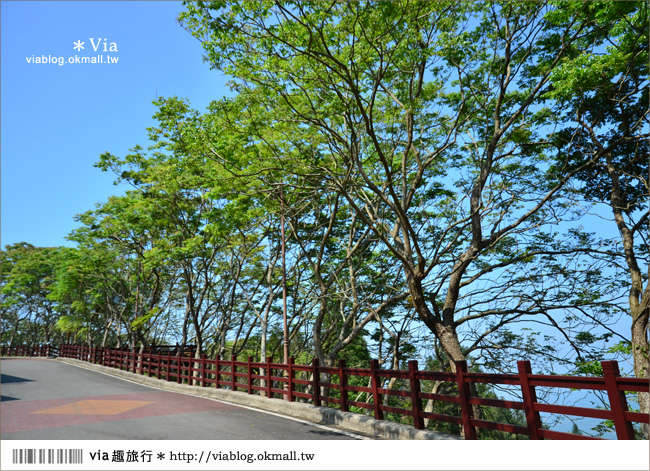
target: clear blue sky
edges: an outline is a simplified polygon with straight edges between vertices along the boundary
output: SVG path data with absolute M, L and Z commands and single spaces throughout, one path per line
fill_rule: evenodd
M 147 145 L 146 127 L 150 126 L 155 109 L 151 102 L 158 96 L 176 96 L 189 98 L 195 108 L 203 110 L 211 100 L 221 98 L 227 91 L 224 76 L 203 62 L 201 44 L 177 23 L 176 18 L 183 9 L 181 2 L 161 1 L 59 2 L 1 1 L 1 242 L 2 246 L 23 241 L 39 246 L 71 245 L 64 237 L 77 225 L 72 218 L 125 189 L 113 185 L 113 175 L 92 167 L 105 150 L 121 157 L 136 144 Z M 66 61 L 75 57 L 118 56 L 118 64 L 58 64 L 59 57 Z M 55 58 L 55 63 L 35 63 L 36 58 Z M 74 49 L 77 41 L 84 42 L 84 49 Z M 118 52 L 109 51 L 113 42 Z M 90 37 L 98 47 L 95 53 Z

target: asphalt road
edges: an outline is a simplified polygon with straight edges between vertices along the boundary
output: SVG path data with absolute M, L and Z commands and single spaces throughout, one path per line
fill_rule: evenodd
M 331 440 L 360 438 L 333 429 L 305 423 L 281 416 L 209 399 L 159 390 L 67 364 L 45 359 L 4 359 L 0 362 L 1 422 L 1 439 L 78 440 L 82 439 L 141 440 L 181 439 L 194 440 L 273 440 L 278 439 Z

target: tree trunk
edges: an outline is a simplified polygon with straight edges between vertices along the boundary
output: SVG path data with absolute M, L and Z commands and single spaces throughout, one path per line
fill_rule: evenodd
M 429 399 L 426 404 L 423 411 L 429 413 L 433 412 L 435 403 L 433 399 Z M 443 381 L 435 381 L 431 391 L 432 394 L 438 394 L 441 386 L 443 385 Z M 424 418 L 424 428 L 427 429 L 431 419 L 427 418 Z
M 633 359 L 635 376 L 641 378 L 648 378 L 649 360 L 648 326 L 650 307 L 650 285 L 643 290 L 643 278 L 635 252 L 634 241 L 635 228 L 630 229 L 625 220 L 623 210 L 625 206 L 621 184 L 619 170 L 613 162 L 611 153 L 606 154 L 607 170 L 612 182 L 610 202 L 623 244 L 625 258 L 631 282 L 629 294 L 630 314 L 632 318 L 631 337 Z M 637 393 L 640 411 L 646 414 L 650 412 L 650 401 L 647 393 Z M 647 423 L 642 426 L 644 438 L 648 439 L 650 432 L 650 427 Z
M 649 357 L 648 326 L 649 310 L 647 308 L 638 314 L 632 311 L 633 318 L 633 322 L 631 334 L 632 346 L 632 351 L 635 376 L 639 378 L 649 378 Z M 650 398 L 648 393 L 640 392 L 637 395 L 640 412 L 647 414 L 650 412 Z M 650 424 L 642 424 L 642 433 L 645 440 L 650 438 Z
M 466 361 L 455 327 L 453 320 L 453 313 L 457 297 L 448 292 L 442 316 L 433 314 L 427 305 L 421 283 L 416 277 L 409 280 L 409 286 L 413 304 L 419 316 L 436 336 L 440 343 L 448 358 L 451 371 L 456 373 L 456 361 Z M 479 405 L 472 405 L 472 410 L 474 418 L 480 419 L 482 414 Z M 477 396 L 477 390 L 474 383 L 469 383 L 470 395 Z M 460 277 L 457 269 L 455 277 Z M 479 429 L 476 427 L 476 434 L 479 435 Z M 451 286 L 449 291 L 453 291 L 453 286 Z M 465 433 L 461 430 L 461 433 L 464 437 Z M 450 286 L 454 283 L 450 281 Z

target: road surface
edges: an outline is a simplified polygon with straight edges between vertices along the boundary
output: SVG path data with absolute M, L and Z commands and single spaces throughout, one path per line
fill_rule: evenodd
M 114 440 L 256 440 L 292 439 L 319 440 L 357 439 L 362 437 L 260 411 L 209 399 L 159 390 L 53 360 L 41 359 L 4 359 L 0 362 L 1 374 L 1 439 L 76 440 L 84 439 L 93 440 L 107 439 Z

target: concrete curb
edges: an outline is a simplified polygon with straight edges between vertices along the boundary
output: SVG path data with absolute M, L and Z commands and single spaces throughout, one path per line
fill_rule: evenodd
M 313 423 L 334 426 L 348 431 L 355 432 L 382 439 L 403 440 L 462 440 L 462 437 L 428 430 L 418 430 L 413 427 L 388 421 L 381 421 L 364 415 L 340 411 L 326 407 L 319 407 L 303 403 L 285 401 L 278 399 L 269 399 L 255 395 L 223 389 L 209 388 L 169 382 L 125 371 L 77 360 L 58 357 L 57 361 L 92 370 L 145 385 L 169 391 L 220 400 L 285 415 Z

